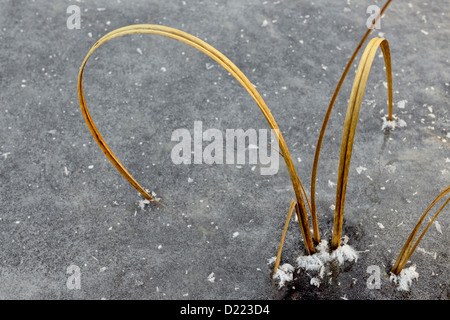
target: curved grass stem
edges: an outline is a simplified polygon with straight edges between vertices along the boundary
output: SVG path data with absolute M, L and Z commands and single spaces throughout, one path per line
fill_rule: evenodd
M 278 250 L 274 267 L 274 274 L 275 274 L 278 268 L 280 263 L 282 250 L 284 243 L 284 241 L 287 231 L 292 215 L 296 205 L 296 203 L 294 199 L 292 199 L 290 205 L 282 234 Z
M 189 34 L 179 30 L 165 26 L 144 24 L 122 27 L 107 34 L 97 41 L 87 54 L 80 68 L 78 79 L 78 92 L 81 110 L 91 133 L 107 157 L 116 168 L 130 183 L 134 187 L 147 199 L 151 201 L 156 201 L 132 176 L 125 168 L 109 148 L 97 129 L 89 113 L 84 96 L 82 83 L 84 69 L 89 58 L 98 47 L 107 42 L 115 38 L 127 35 L 136 34 L 150 34 L 162 36 L 180 41 L 193 47 L 210 57 L 222 66 L 236 78 L 255 100 L 277 138 L 281 154 L 282 154 L 286 164 L 296 197 L 299 209 L 298 213 L 300 226 L 301 227 L 305 246 L 308 252 L 314 252 L 314 246 L 311 234 L 302 191 L 296 171 L 288 149 L 277 124 L 270 111 L 259 93 L 239 68 L 238 68 L 226 57 L 216 49 L 205 42 Z
M 391 270 L 392 273 L 398 275 L 404 267 L 419 243 L 422 239 L 428 229 L 437 217 L 449 202 L 450 201 L 450 197 L 448 198 L 430 221 L 426 227 L 418 238 L 416 242 L 413 247 L 413 242 L 425 217 L 432 208 L 438 202 L 448 194 L 450 194 L 450 184 L 437 196 L 422 215 L 419 220 L 415 227 L 412 231 L 401 251 L 398 256 L 394 265 Z
M 353 146 L 359 114 L 367 81 L 376 51 L 380 47 L 383 53 L 386 70 L 388 89 L 389 116 L 392 117 L 392 86 L 391 63 L 389 46 L 387 40 L 380 38 L 374 38 L 369 42 L 364 51 L 362 56 L 355 76 L 345 119 L 341 145 L 337 184 L 336 199 L 331 248 L 335 249 L 339 247 L 341 238 L 345 199 L 348 176 Z
M 316 193 L 316 179 L 321 148 L 326 129 L 333 107 L 343 83 L 353 62 L 372 30 L 387 8 L 391 1 L 392 0 L 388 0 L 385 4 L 376 18 L 372 23 L 372 27 L 368 29 L 359 43 L 348 62 L 339 81 L 333 94 L 324 118 L 316 147 L 311 178 L 311 190 L 310 194 L 312 211 L 311 212 L 314 235 L 314 239 L 316 242 L 320 242 L 320 238 L 318 226 L 316 203 L 315 195 Z M 389 120 L 392 121 L 392 117 L 390 112 Z

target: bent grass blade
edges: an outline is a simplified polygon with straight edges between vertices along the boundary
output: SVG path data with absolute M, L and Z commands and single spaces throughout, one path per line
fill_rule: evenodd
M 280 263 L 282 250 L 284 243 L 284 241 L 287 231 L 292 215 L 296 205 L 295 199 L 291 199 L 291 201 L 284 227 L 281 238 L 279 246 L 274 267 L 274 273 L 273 271 L 274 275 L 278 269 Z
M 333 94 L 324 118 L 316 147 L 311 178 L 311 190 L 310 194 L 312 211 L 311 212 L 314 236 L 314 240 L 316 243 L 320 242 L 320 238 L 318 226 L 316 203 L 315 195 L 316 191 L 316 179 L 321 148 L 327 125 L 335 102 L 345 79 L 352 64 L 361 48 L 376 24 L 383 14 L 392 0 L 388 0 L 385 4 L 376 18 L 373 22 L 371 28 L 368 29 L 356 48 L 348 62 Z M 392 121 L 392 114 L 389 112 L 389 120 Z
M 337 184 L 335 209 L 331 247 L 333 250 L 339 247 L 341 238 L 342 226 L 344 212 L 345 196 L 349 170 L 353 146 L 359 114 L 367 81 L 376 51 L 380 47 L 382 51 L 386 68 L 386 72 L 388 87 L 388 95 L 389 117 L 392 118 L 393 101 L 392 88 L 392 84 L 391 63 L 389 46 L 387 40 L 380 38 L 374 38 L 367 45 L 362 56 L 355 76 L 346 115 L 343 132 L 340 155 Z
M 404 267 L 419 243 L 422 239 L 428 229 L 437 217 L 449 202 L 450 201 L 450 197 L 448 198 L 430 221 L 426 227 L 418 238 L 416 242 L 412 248 L 411 247 L 421 225 L 425 217 L 428 213 L 434 206 L 438 202 L 448 194 L 450 194 L 450 184 L 438 195 L 425 211 L 420 218 L 418 223 L 412 231 L 410 235 L 398 256 L 394 265 L 391 270 L 391 272 L 397 275 L 401 272 Z
M 304 242 L 308 253 L 314 252 L 314 246 L 310 229 L 304 200 L 298 176 L 296 172 L 288 149 L 277 124 L 266 104 L 256 89 L 241 71 L 232 62 L 216 49 L 205 42 L 189 34 L 173 28 L 158 25 L 142 24 L 128 26 L 117 29 L 107 34 L 97 41 L 87 54 L 80 68 L 78 79 L 78 92 L 81 110 L 90 131 L 102 150 L 110 161 L 116 168 L 130 183 L 134 187 L 148 200 L 158 203 L 131 175 L 120 162 L 110 149 L 98 131 L 89 113 L 84 96 L 82 82 L 84 69 L 89 58 L 95 50 L 103 44 L 115 38 L 127 35 L 136 34 L 152 34 L 162 36 L 180 41 L 191 46 L 207 55 L 217 62 L 222 66 L 239 81 L 254 99 L 268 122 L 271 128 L 276 134 L 279 145 L 280 151 L 285 161 L 293 187 L 299 207 L 299 224 L 302 231 Z

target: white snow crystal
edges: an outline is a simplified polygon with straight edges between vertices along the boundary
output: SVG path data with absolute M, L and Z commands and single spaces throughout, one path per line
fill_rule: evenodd
M 442 231 L 441 226 L 438 221 L 434 221 L 435 226 L 437 231 L 441 234 L 442 234 Z
M 344 243 L 343 245 L 342 245 L 334 251 L 332 253 L 330 256 L 331 259 L 337 259 L 337 260 L 341 266 L 346 261 L 350 261 L 350 262 L 354 261 L 356 262 L 359 257 L 358 252 L 352 247 Z
M 361 172 L 367 170 L 367 168 L 362 166 L 358 166 L 356 169 L 356 172 L 357 170 L 358 174 L 361 174 Z
M 276 259 L 276 256 L 269 258 L 267 264 L 267 265 L 271 265 L 275 263 Z
M 142 200 L 139 200 L 139 204 L 138 205 L 141 210 L 144 210 L 146 204 L 150 204 L 150 201 L 146 199 Z
M 214 283 L 215 279 L 214 272 L 212 272 L 207 278 L 207 280 L 211 282 L 212 283 Z
M 278 280 L 279 289 L 280 288 L 284 286 L 286 282 L 289 282 L 293 280 L 293 273 L 295 269 L 291 264 L 285 263 L 279 267 L 274 275 L 273 274 L 273 279 Z
M 332 188 L 336 186 L 336 183 L 334 183 L 330 180 L 328 180 L 328 187 Z
M 403 269 L 398 276 L 394 274 L 391 273 L 390 277 L 390 281 L 395 283 L 398 287 L 397 286 L 397 290 L 402 291 L 409 291 L 413 280 L 415 279 L 418 280 L 419 275 L 416 271 L 416 265 L 413 265 L 412 267 L 406 268 Z
M 397 103 L 397 107 L 400 109 L 404 109 L 406 104 L 408 101 L 406 100 L 402 100 Z
M 8 157 L 11 153 L 12 152 L 7 152 L 3 154 L 2 155 L 0 151 L 1 156 L 5 159 L 9 158 Z

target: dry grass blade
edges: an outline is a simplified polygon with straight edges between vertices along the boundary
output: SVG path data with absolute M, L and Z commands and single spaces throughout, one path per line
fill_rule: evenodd
M 396 261 L 391 271 L 394 274 L 398 275 L 404 267 L 412 254 L 423 237 L 428 229 L 435 220 L 440 213 L 450 201 L 450 198 L 447 199 L 431 220 L 418 238 L 416 242 L 412 248 L 411 247 L 419 229 L 425 217 L 435 204 L 448 194 L 450 194 L 450 184 L 437 196 L 422 215 L 414 229 L 412 231 L 410 235 L 398 256 Z
M 392 82 L 390 52 L 387 40 L 379 38 L 374 38 L 368 44 L 361 58 L 357 71 L 353 85 L 347 110 L 344 126 L 339 163 L 336 198 L 332 240 L 331 245 L 332 249 L 336 249 L 340 244 L 347 182 L 352 152 L 358 118 L 367 81 L 376 51 L 380 47 L 383 53 L 385 62 L 388 87 L 388 91 L 389 117 L 392 118 Z
M 284 241 L 289 224 L 294 210 L 296 205 L 296 203 L 294 199 L 292 199 L 290 205 L 282 234 L 278 250 L 274 267 L 274 274 L 275 274 L 278 268 L 280 263 L 282 250 L 284 243 Z
M 87 124 L 92 134 L 105 154 L 117 169 L 146 199 L 155 201 L 136 181 L 115 156 L 107 145 L 98 131 L 88 111 L 83 92 L 82 80 L 84 69 L 89 58 L 96 49 L 108 41 L 121 36 L 133 34 L 152 34 L 171 38 L 180 41 L 193 47 L 207 55 L 213 59 L 221 65 L 241 83 L 254 99 L 258 105 L 276 136 L 292 182 L 297 202 L 300 208 L 300 216 L 299 223 L 304 235 L 305 246 L 308 252 L 313 252 L 314 248 L 303 196 L 298 177 L 293 164 L 289 151 L 276 123 L 270 111 L 262 98 L 255 88 L 242 72 L 227 58 L 221 53 L 213 47 L 201 40 L 189 34 L 173 28 L 157 25 L 144 24 L 129 26 L 117 29 L 107 34 L 97 41 L 87 54 L 81 66 L 78 79 L 78 91 L 81 109 Z
M 326 129 L 333 107 L 343 83 L 353 62 L 373 28 L 384 12 L 387 8 L 391 1 L 392 0 L 388 0 L 385 4 L 381 10 L 379 14 L 373 22 L 372 27 L 368 29 L 356 48 L 348 62 L 346 66 L 334 92 L 325 115 L 321 129 L 316 147 L 311 178 L 311 205 L 312 209 L 311 213 L 314 235 L 314 241 L 320 242 L 320 238 L 318 226 L 317 214 L 315 197 L 316 181 L 318 165 L 320 154 L 322 144 Z M 393 120 L 390 115 L 389 120 L 391 121 Z

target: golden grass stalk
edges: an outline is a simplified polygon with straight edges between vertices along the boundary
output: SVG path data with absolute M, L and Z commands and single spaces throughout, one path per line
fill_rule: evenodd
M 391 270 L 392 273 L 398 275 L 404 267 L 419 243 L 422 239 L 428 229 L 435 220 L 440 213 L 450 201 L 450 197 L 447 199 L 431 220 L 418 238 L 416 242 L 412 248 L 411 247 L 419 229 L 425 217 L 435 204 L 448 194 L 450 193 L 450 184 L 437 196 L 422 215 L 414 229 L 412 231 L 410 235 L 398 256 L 394 265 Z
M 392 92 L 392 84 L 391 63 L 389 46 L 387 40 L 380 38 L 374 38 L 369 42 L 364 51 L 362 56 L 355 76 L 345 119 L 341 147 L 338 173 L 336 199 L 331 248 L 335 249 L 339 247 L 341 238 L 345 199 L 346 188 L 352 152 L 358 118 L 367 81 L 374 57 L 379 46 L 382 51 L 386 68 L 386 72 L 388 87 L 389 118 L 392 118 L 393 101 Z
M 284 241 L 292 214 L 296 206 L 296 203 L 294 199 L 291 199 L 291 201 L 284 227 L 281 238 L 279 246 L 274 267 L 274 274 L 275 274 L 278 268 L 280 263 L 282 250 L 284 243 Z
M 88 111 L 83 91 L 82 81 L 84 69 L 89 58 L 97 48 L 108 41 L 121 36 L 135 34 L 152 34 L 167 37 L 180 41 L 193 47 L 202 52 L 210 57 L 222 66 L 239 81 L 255 100 L 276 136 L 292 182 L 298 205 L 299 224 L 301 228 L 306 249 L 308 253 L 314 252 L 314 245 L 311 234 L 304 200 L 300 183 L 288 149 L 277 124 L 266 104 L 256 89 L 241 71 L 226 57 L 216 49 L 205 42 L 189 34 L 173 28 L 158 25 L 142 24 L 128 26 L 117 29 L 107 34 L 97 41 L 87 54 L 80 68 L 78 79 L 78 92 L 81 110 L 91 133 L 107 157 L 116 168 L 130 183 L 134 187 L 147 199 L 151 201 L 156 202 L 148 193 L 132 176 L 119 161 L 110 149 L 98 131 Z
M 317 171 L 321 148 L 326 129 L 333 107 L 343 83 L 347 75 L 350 68 L 358 53 L 361 48 L 377 22 L 381 17 L 387 8 L 391 1 L 392 0 L 388 0 L 385 4 L 381 10 L 379 14 L 373 22 L 371 28 L 368 29 L 356 48 L 348 62 L 334 92 L 325 115 L 321 129 L 316 147 L 311 178 L 311 211 L 314 239 L 315 242 L 320 242 L 320 237 L 319 233 L 316 205 L 315 195 Z M 391 113 L 389 115 L 389 121 L 393 121 Z

